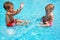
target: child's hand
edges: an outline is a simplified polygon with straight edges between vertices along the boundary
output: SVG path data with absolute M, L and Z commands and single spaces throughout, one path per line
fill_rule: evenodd
M 24 3 L 21 3 L 20 8 L 22 9 L 24 7 Z

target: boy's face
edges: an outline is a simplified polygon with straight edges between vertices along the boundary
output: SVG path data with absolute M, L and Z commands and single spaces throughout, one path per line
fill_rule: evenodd
M 10 5 L 9 11 L 12 12 L 14 8 L 13 5 Z

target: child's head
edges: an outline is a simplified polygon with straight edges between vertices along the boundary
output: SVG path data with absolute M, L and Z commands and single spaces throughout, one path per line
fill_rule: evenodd
M 3 6 L 6 11 L 12 11 L 13 9 L 14 8 L 12 3 L 10 2 L 5 2 Z
M 54 5 L 52 4 L 48 4 L 45 8 L 45 9 L 47 13 L 51 13 L 54 9 Z

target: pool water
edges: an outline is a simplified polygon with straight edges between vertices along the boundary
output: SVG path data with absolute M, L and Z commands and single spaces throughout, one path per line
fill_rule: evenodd
M 60 0 L 0 0 L 0 40 L 60 40 L 60 5 L 59 7 L 60 3 Z M 23 20 L 30 20 L 30 24 L 29 24 L 26 26 L 21 26 L 7 27 L 6 24 L 5 20 L 6 14 L 6 12 L 3 7 L 4 2 L 7 2 L 5 1 L 9 1 L 13 3 L 14 4 L 14 8 L 15 10 L 19 8 L 20 7 L 20 3 L 23 2 L 24 2 L 24 7 L 22 11 L 18 14 L 14 16 L 15 18 Z M 50 3 L 54 4 L 55 8 L 53 12 L 54 16 L 54 21 L 52 22 L 54 22 L 52 26 L 50 27 L 43 27 L 39 26 L 40 20 L 41 22 L 41 17 L 45 15 L 45 6 Z

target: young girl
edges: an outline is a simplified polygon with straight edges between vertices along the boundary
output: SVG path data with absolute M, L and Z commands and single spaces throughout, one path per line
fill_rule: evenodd
M 5 7 L 3 8 L 7 11 L 6 14 L 6 25 L 10 27 L 15 26 L 13 25 L 17 25 L 23 22 L 22 20 L 14 19 L 14 15 L 18 14 L 22 9 L 23 9 L 24 5 L 25 4 L 21 3 L 20 8 L 18 10 L 14 10 L 14 7 L 12 3 L 10 2 L 5 2 L 3 6 Z
M 53 22 L 53 18 L 54 19 L 52 11 L 54 10 L 54 5 L 53 4 L 49 4 L 45 7 L 46 13 L 46 15 L 42 17 L 43 24 L 41 25 L 44 26 L 51 26 Z

